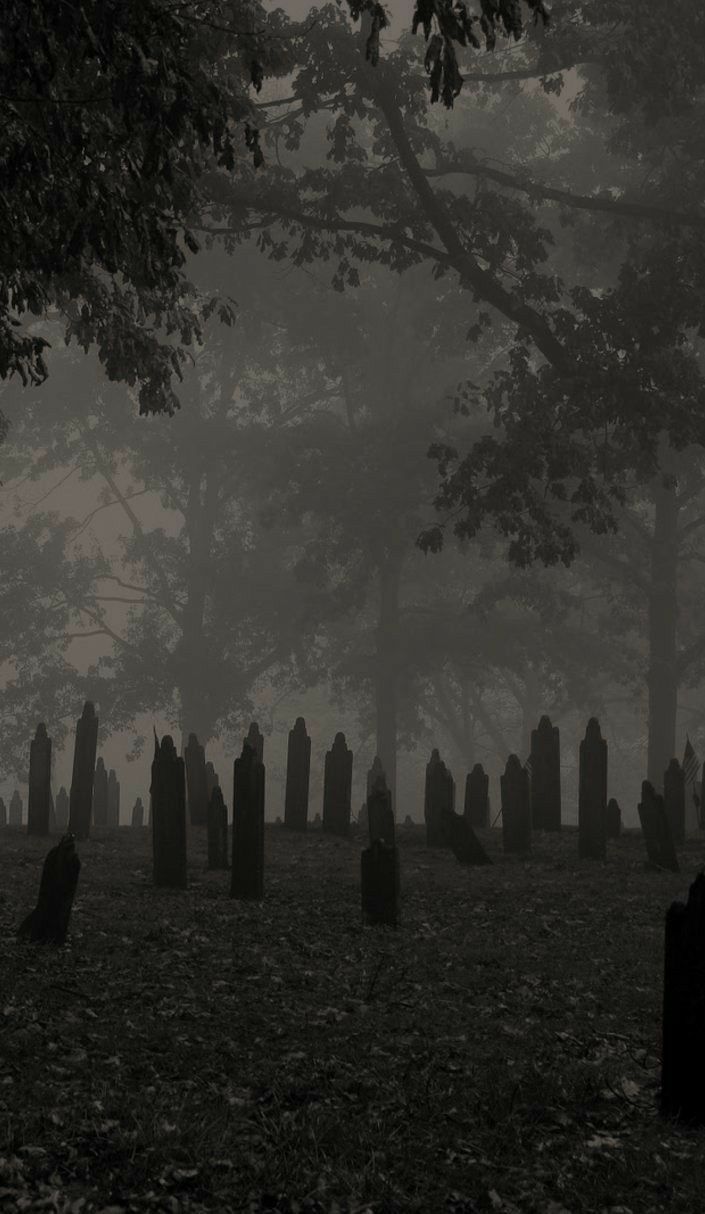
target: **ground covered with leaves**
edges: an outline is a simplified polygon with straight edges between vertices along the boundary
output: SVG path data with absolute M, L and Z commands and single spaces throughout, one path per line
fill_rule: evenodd
M 304 838 L 270 825 L 266 832 L 266 898 L 260 905 L 231 901 L 228 874 L 205 871 L 205 838 L 192 832 L 188 892 L 163 892 L 152 888 L 149 831 L 105 831 L 78 847 L 83 864 L 67 947 L 58 951 L 15 942 L 16 926 L 35 901 L 46 844 L 9 828 L 0 833 L 0 1210 L 93 1212 L 218 1210 L 359 1214 L 504 1212 L 644 1214 L 663 1210 L 693 1214 L 705 1206 L 705 1132 L 681 1129 L 657 1115 L 664 913 L 673 898 L 682 898 L 705 856 L 704 843 L 691 841 L 681 854 L 681 876 L 647 869 L 638 832 L 611 844 L 607 864 L 578 862 L 576 831 L 536 836 L 530 860 L 503 858 L 498 831 L 483 836 L 495 863 L 485 869 L 462 869 L 448 852 L 426 850 L 421 827 L 400 831 L 402 920 L 398 929 L 362 927 L 359 885 L 361 838 L 334 840 L 313 829 Z

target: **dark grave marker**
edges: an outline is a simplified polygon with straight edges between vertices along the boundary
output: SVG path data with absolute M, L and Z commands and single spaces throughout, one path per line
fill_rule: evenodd
M 49 834 L 51 801 L 51 759 L 52 743 L 47 734 L 45 723 L 39 723 L 30 746 L 28 809 L 27 833 L 31 835 L 45 836 Z
M 663 1114 L 694 1125 L 705 1125 L 705 1043 L 704 1020 L 705 998 L 705 874 L 701 871 L 689 888 L 687 903 L 673 902 L 666 915 L 664 973 L 662 1053 L 660 1109 Z
M 605 860 L 606 856 L 607 757 L 607 743 L 602 737 L 598 720 L 593 717 L 588 721 L 585 737 L 579 747 L 579 802 L 578 806 L 579 846 L 579 857 L 585 859 Z
M 380 757 L 376 755 L 372 764 L 367 773 L 366 782 L 366 794 L 368 797 L 374 786 L 380 778 L 386 783 L 386 776 Z
M 396 926 L 399 916 L 399 855 L 396 846 L 385 844 L 380 838 L 376 838 L 361 854 L 361 889 L 363 921 L 370 925 L 385 925 Z
M 109 770 L 107 784 L 107 816 L 106 820 L 109 827 L 119 827 L 120 821 L 120 783 L 117 779 L 116 773 L 114 769 Z
M 365 800 L 361 806 L 359 811 L 357 823 L 359 828 L 363 831 L 368 831 L 369 827 L 369 819 L 367 803 Z
M 451 774 L 440 757 L 438 749 L 434 748 L 426 768 L 424 803 L 424 815 L 426 826 L 426 841 L 428 847 L 450 846 L 446 821 L 446 815 L 455 811 L 455 783 Z
M 519 854 L 528 853 L 531 848 L 531 816 L 529 782 L 528 773 L 516 754 L 511 754 L 507 761 L 504 774 L 500 778 L 503 846 L 504 852 L 508 854 Z
M 489 777 L 485 772 L 482 764 L 476 763 L 466 778 L 464 804 L 464 814 L 471 827 L 483 829 L 489 827 Z
M 64 832 L 68 826 L 69 814 L 69 799 L 68 794 L 63 784 L 60 788 L 56 798 L 56 805 L 55 809 L 57 830 Z
M 415 824 L 411 816 L 407 814 L 404 820 L 404 827 L 406 828 L 413 827 Z
M 606 839 L 615 839 L 620 837 L 622 825 L 620 806 L 615 798 L 610 798 L 606 806 L 605 821 Z
M 177 755 L 172 736 L 164 735 L 160 745 L 155 734 L 155 753 L 151 770 L 151 784 L 150 789 L 152 812 L 153 875 L 155 886 L 184 889 L 187 883 L 186 842 L 185 768 L 184 759 Z
M 75 850 L 74 836 L 68 834 L 48 853 L 43 866 L 36 908 L 23 921 L 18 930 L 18 937 L 33 942 L 61 946 L 65 942 L 80 869 L 80 860 Z
M 219 777 L 215 770 L 212 762 L 208 761 L 206 764 L 206 782 L 208 801 L 210 801 L 211 794 L 214 787 L 219 786 Z
M 77 724 L 75 741 L 70 799 L 69 830 L 78 840 L 88 838 L 90 831 L 94 776 L 96 761 L 98 722 L 93 703 L 88 700 L 84 705 L 82 715 Z
M 453 853 L 458 862 L 464 865 L 487 865 L 492 863 L 466 816 L 454 813 L 446 813 L 446 828 Z
M 390 847 L 395 845 L 395 826 L 391 794 L 380 766 L 380 774 L 377 775 L 374 783 L 368 791 L 367 804 L 367 812 L 370 846 L 378 839 Z
M 199 743 L 195 733 L 190 733 L 184 753 L 188 794 L 189 821 L 192 826 L 207 826 L 209 797 L 204 746 Z
M 19 790 L 14 790 L 10 799 L 9 814 L 9 826 L 22 826 L 23 804 Z
M 254 750 L 245 739 L 241 756 L 234 763 L 233 822 L 231 883 L 231 897 L 242 899 L 263 899 L 265 767 Z
M 144 806 L 141 798 L 137 797 L 131 813 L 131 826 L 134 828 L 142 828 L 144 824 Z
M 216 785 L 212 791 L 208 807 L 207 840 L 208 868 L 212 870 L 228 869 L 228 823 L 227 810 L 220 787 Z
M 0 828 L 3 828 L 7 826 L 7 809 L 4 801 L 0 796 Z
M 331 749 L 326 753 L 324 769 L 323 818 L 323 831 L 343 837 L 348 837 L 350 826 L 353 756 L 352 750 L 347 747 L 344 733 L 337 732 Z
M 288 736 L 288 744 L 285 795 L 284 824 L 289 829 L 303 831 L 307 830 L 311 747 L 311 740 L 307 732 L 304 717 L 298 717 Z
M 654 866 L 674 872 L 680 871 L 663 797 L 656 793 L 649 781 L 643 781 L 641 801 L 638 806 L 638 812 L 647 851 L 648 860 Z
M 93 824 L 98 827 L 106 827 L 108 820 L 108 773 L 105 767 L 103 756 L 97 758 L 94 775 L 92 809 Z
M 544 715 L 540 719 L 538 727 L 531 733 L 530 795 L 532 828 L 553 831 L 558 831 L 561 827 L 560 735 L 558 727 L 553 727 L 548 716 Z
M 263 761 L 263 754 L 264 738 L 259 728 L 258 723 L 253 721 L 250 725 L 245 740 L 250 747 L 255 751 L 258 760 L 261 764 Z
M 668 820 L 674 845 L 683 845 L 685 841 L 685 825 L 686 803 L 685 776 L 683 768 L 676 758 L 672 758 L 664 775 L 664 801 L 666 816 Z

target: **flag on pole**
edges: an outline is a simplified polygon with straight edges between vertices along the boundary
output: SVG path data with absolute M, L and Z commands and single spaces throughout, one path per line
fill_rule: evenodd
M 701 785 L 696 781 L 701 766 L 687 734 L 682 766 L 684 774 L 686 791 L 685 823 L 686 834 L 691 834 L 698 830 L 701 824 Z

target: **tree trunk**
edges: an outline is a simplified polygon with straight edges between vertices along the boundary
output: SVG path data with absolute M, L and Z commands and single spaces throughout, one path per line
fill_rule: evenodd
M 189 547 L 188 556 L 187 597 L 181 615 L 182 632 L 178 647 L 182 738 L 185 744 L 191 731 L 196 734 L 201 744 L 205 745 L 211 736 L 214 724 L 209 706 L 208 665 L 204 636 L 206 606 L 211 577 L 210 566 L 214 529 L 217 512 L 217 485 L 215 477 L 195 471 L 190 489 L 186 514 L 186 527 Z
M 399 652 L 400 590 L 402 559 L 400 552 L 392 552 L 381 565 L 379 573 L 380 594 L 376 649 L 376 738 L 377 752 L 382 764 L 392 799 L 392 808 L 396 808 Z
M 676 645 L 678 603 L 677 592 L 678 536 L 678 506 L 675 477 L 661 472 L 654 486 L 655 519 L 651 553 L 650 586 L 648 600 L 649 651 L 647 681 L 648 687 L 648 746 L 647 779 L 658 792 L 662 792 L 664 772 L 675 752 L 678 679 Z

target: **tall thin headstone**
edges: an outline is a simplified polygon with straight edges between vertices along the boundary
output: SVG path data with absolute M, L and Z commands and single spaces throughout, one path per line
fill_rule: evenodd
M 234 761 L 232 856 L 231 881 L 231 898 L 261 900 L 264 892 L 264 821 L 265 769 L 256 752 L 245 739 L 241 756 Z
M 291 830 L 305 831 L 307 827 L 310 771 L 311 740 L 307 732 L 304 717 L 298 717 L 288 736 L 284 818 L 284 825 Z
M 216 785 L 212 791 L 208 807 L 207 844 L 208 868 L 212 870 L 228 869 L 228 823 L 227 810 L 220 787 Z
M 367 816 L 370 844 L 374 844 L 377 839 L 390 846 L 395 846 L 395 826 L 391 793 L 387 786 L 385 777 L 380 767 L 381 774 L 377 775 L 373 785 L 368 791 L 367 802 Z
M 504 774 L 500 778 L 503 848 L 506 854 L 519 854 L 528 853 L 531 848 L 531 810 L 528 772 L 516 754 L 511 754 L 507 761 Z
M 531 741 L 530 796 L 532 828 L 558 832 L 561 827 L 560 734 L 558 727 L 553 727 L 548 716 L 541 716 L 537 730 L 532 730 Z
M 489 777 L 485 772 L 482 764 L 476 763 L 466 778 L 464 804 L 464 814 L 471 827 L 483 829 L 489 827 Z
M 668 820 L 674 845 L 683 845 L 685 841 L 686 809 L 686 794 L 684 770 L 676 758 L 672 758 L 664 775 L 664 801 L 666 816 Z
M 69 799 L 68 794 L 63 784 L 57 793 L 55 810 L 56 820 L 56 827 L 58 831 L 65 832 L 68 826 L 69 816 Z
M 608 760 L 607 743 L 602 737 L 598 720 L 593 717 L 588 721 L 585 737 L 579 747 L 579 796 L 578 801 L 579 857 L 585 859 L 605 860 L 606 854 L 607 765 Z
M 142 828 L 144 824 L 144 806 L 141 798 L 137 797 L 131 813 L 131 826 L 134 828 Z
M 353 751 L 347 747 L 344 732 L 337 732 L 331 749 L 326 753 L 324 767 L 323 822 L 323 831 L 343 837 L 348 837 L 350 826 L 353 756 Z
M 51 789 L 51 757 L 52 743 L 47 734 L 45 723 L 39 723 L 30 746 L 28 809 L 27 833 L 31 835 L 45 836 L 49 834 L 50 824 Z
M 90 831 L 94 775 L 96 760 L 98 722 L 93 703 L 88 700 L 84 705 L 82 715 L 77 723 L 70 794 L 69 830 L 78 839 L 88 838 Z
M 264 738 L 259 728 L 258 723 L 253 721 L 250 725 L 248 731 L 245 741 L 254 750 L 258 760 L 261 764 L 263 761 L 263 754 Z
M 19 790 L 15 789 L 12 794 L 10 801 L 9 812 L 9 826 L 22 826 L 23 804 Z
M 173 888 L 187 888 L 186 844 L 185 772 L 184 759 L 178 756 L 171 736 L 165 734 L 160 745 L 155 734 L 155 752 L 151 772 L 151 784 L 153 863 L 154 885 Z
M 705 1005 L 705 875 L 702 871 L 690 886 L 687 903 L 673 902 L 665 917 L 665 938 L 661 1088 L 660 1107 L 663 1114 L 693 1125 L 705 1125 L 705 1034 L 703 1030 L 703 1009 Z
M 114 769 L 109 770 L 107 784 L 107 825 L 110 827 L 119 827 L 120 821 L 120 783 L 117 779 L 116 773 Z
M 426 768 L 424 802 L 424 815 L 426 826 L 426 839 L 428 847 L 450 846 L 450 840 L 447 814 L 455 811 L 455 783 L 450 772 L 440 757 L 438 749 L 434 748 Z
M 92 808 L 93 824 L 98 827 L 105 827 L 108 823 L 108 776 L 103 757 L 99 756 L 96 763 L 94 775 Z
M 196 734 L 191 733 L 184 751 L 188 792 L 189 820 L 192 826 L 207 826 L 208 814 L 208 788 L 205 755 L 204 747 L 199 743 Z
M 370 768 L 368 771 L 366 781 L 366 792 L 368 797 L 377 782 L 382 779 L 386 785 L 386 775 L 380 758 L 376 755 Z

